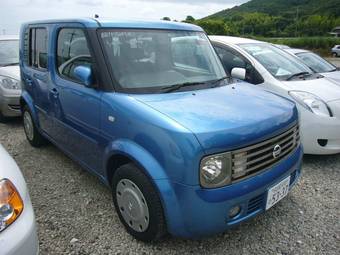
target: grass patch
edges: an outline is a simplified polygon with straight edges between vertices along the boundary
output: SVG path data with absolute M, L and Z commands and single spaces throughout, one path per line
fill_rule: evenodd
M 256 38 L 256 39 L 268 42 L 277 44 L 281 44 L 289 46 L 293 48 L 298 48 L 310 50 L 318 53 L 321 55 L 326 57 L 331 55 L 331 49 L 335 45 L 340 45 L 340 38 L 330 37 L 299 37 L 297 38 Z

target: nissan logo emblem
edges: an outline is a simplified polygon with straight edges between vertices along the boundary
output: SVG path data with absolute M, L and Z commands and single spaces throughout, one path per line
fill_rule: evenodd
M 273 150 L 273 156 L 275 159 L 279 157 L 281 153 L 282 149 L 280 145 L 275 145 L 274 149 Z

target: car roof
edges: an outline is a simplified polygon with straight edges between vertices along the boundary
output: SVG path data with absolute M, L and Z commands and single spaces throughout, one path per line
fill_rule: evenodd
M 0 35 L 0 41 L 3 40 L 19 40 L 19 36 L 17 35 Z
M 289 48 L 287 49 L 283 49 L 286 51 L 295 55 L 296 54 L 302 53 L 306 53 L 310 52 L 310 51 L 302 49 L 293 48 Z
M 121 20 L 106 18 L 105 19 L 101 18 L 78 18 L 76 19 L 65 19 L 43 20 L 30 22 L 23 24 L 26 25 L 49 24 L 70 23 L 79 23 L 83 25 L 88 28 L 115 28 L 148 29 L 157 29 L 174 30 L 195 31 L 202 32 L 203 30 L 201 27 L 187 23 L 166 21 L 161 21 L 131 20 Z
M 238 37 L 228 36 L 209 36 L 210 40 L 219 42 L 223 43 L 234 44 L 238 44 L 255 43 L 266 43 L 264 42 L 247 38 Z

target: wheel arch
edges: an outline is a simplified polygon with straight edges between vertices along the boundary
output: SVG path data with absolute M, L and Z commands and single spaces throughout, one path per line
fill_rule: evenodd
M 146 150 L 142 147 L 134 142 L 130 140 L 124 139 L 120 139 L 113 142 L 106 148 L 105 152 L 106 156 L 105 165 L 105 175 L 107 183 L 111 186 L 112 178 L 116 170 L 121 166 L 128 163 L 132 163 L 139 167 L 148 177 L 152 180 L 168 179 L 166 172 L 156 159 Z
M 35 125 L 39 127 L 38 117 L 34 106 L 33 100 L 29 94 L 25 91 L 23 91 L 21 96 L 20 99 L 20 107 L 22 114 L 25 106 L 26 106 L 30 109 Z

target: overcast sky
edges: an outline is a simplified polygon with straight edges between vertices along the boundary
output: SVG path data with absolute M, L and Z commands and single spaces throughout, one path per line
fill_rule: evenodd
M 95 13 L 103 17 L 112 17 L 118 19 L 139 19 L 158 20 L 163 17 L 167 16 L 172 19 L 183 20 L 187 15 L 191 15 L 198 19 L 214 13 L 223 9 L 230 8 L 248 1 L 249 0 L 1 0 L 0 7 L 0 33 L 13 34 L 18 33 L 21 23 L 32 20 L 55 18 L 86 17 L 93 17 Z

